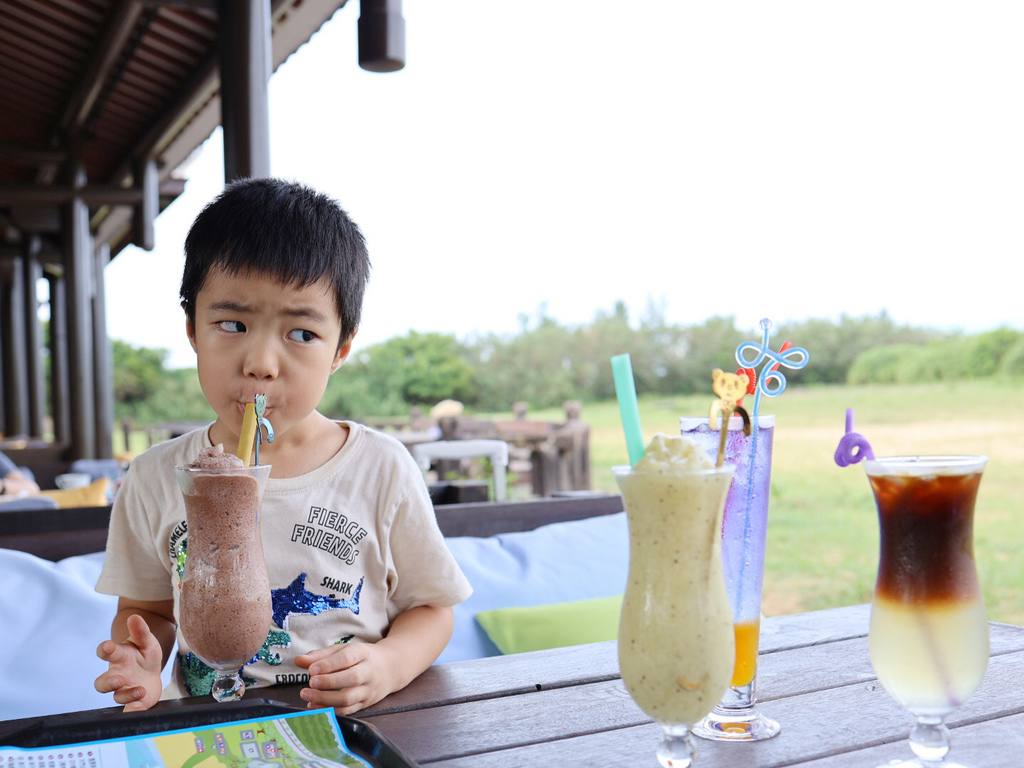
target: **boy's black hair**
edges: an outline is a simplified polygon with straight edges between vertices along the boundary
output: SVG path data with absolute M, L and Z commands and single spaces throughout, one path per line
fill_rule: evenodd
M 358 227 L 335 200 L 304 185 L 273 178 L 256 178 L 234 181 L 197 216 L 185 240 L 185 262 L 180 290 L 182 305 L 194 326 L 196 298 L 211 269 L 221 268 L 232 274 L 259 273 L 302 288 L 326 278 L 332 289 L 341 323 L 339 346 L 351 337 L 359 325 L 363 298 L 370 271 L 370 263 L 363 235 Z

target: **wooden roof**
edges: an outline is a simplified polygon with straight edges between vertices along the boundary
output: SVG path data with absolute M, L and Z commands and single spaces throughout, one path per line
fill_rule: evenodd
M 92 227 L 96 240 L 110 245 L 112 256 L 141 235 L 132 229 L 132 208 L 142 205 L 140 171 L 148 160 L 155 161 L 161 210 L 184 189 L 173 173 L 220 122 L 220 76 L 217 58 L 217 0 L 0 0 L 0 224 L 4 246 L 16 245 L 27 231 L 53 235 L 52 206 L 63 203 L 76 176 L 87 179 Z M 347 0 L 275 0 L 271 4 L 273 65 L 274 69 L 307 40 Z
M 0 415 L 0 435 L 52 439 L 71 459 L 110 456 L 113 421 L 113 384 L 106 330 L 102 270 L 112 257 L 129 244 L 153 248 L 155 216 L 182 192 L 185 184 L 174 173 L 220 123 L 224 126 L 225 178 L 269 173 L 267 80 L 270 72 L 303 45 L 347 0 L 0 0 Z M 400 0 L 360 0 L 360 67 L 391 72 L 403 64 L 404 34 Z M 36 287 L 45 279 L 49 285 L 49 334 L 43 333 Z

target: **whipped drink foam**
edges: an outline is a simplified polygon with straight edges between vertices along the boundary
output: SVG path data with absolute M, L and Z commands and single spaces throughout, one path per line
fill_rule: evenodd
M 692 439 L 679 436 L 672 436 L 657 434 L 652 439 L 642 459 L 637 462 L 633 469 L 634 473 L 647 474 L 685 474 L 698 470 L 712 469 L 714 465 L 699 443 Z
M 192 463 L 188 465 L 191 468 L 218 469 L 235 467 L 240 468 L 244 466 L 242 459 L 235 455 L 225 452 L 223 444 L 218 444 L 214 446 L 201 449 L 199 455 Z

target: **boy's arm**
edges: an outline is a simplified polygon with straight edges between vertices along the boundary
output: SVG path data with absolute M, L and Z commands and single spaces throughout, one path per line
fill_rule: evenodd
M 112 623 L 111 640 L 104 641 L 97 649 L 97 655 L 109 664 L 109 670 L 96 678 L 95 687 L 101 693 L 113 692 L 115 701 L 125 705 L 125 711 L 147 710 L 159 699 L 162 688 L 161 672 L 169 657 L 175 642 L 175 624 L 173 616 L 173 600 L 159 601 L 142 601 L 120 598 L 117 612 Z
M 2 481 L 3 490 L 5 495 L 14 496 L 21 494 L 32 495 L 39 494 L 40 490 L 39 486 L 19 470 L 16 469 L 3 476 Z
M 406 611 L 396 617 L 384 638 L 376 643 L 355 643 L 334 646 L 299 656 L 294 660 L 298 666 L 308 668 L 310 675 L 309 687 L 301 690 L 301 696 L 312 708 L 329 706 L 335 708 L 338 714 L 347 715 L 373 705 L 392 692 L 402 689 L 436 660 L 450 639 L 453 631 L 453 608 L 437 606 L 419 606 Z

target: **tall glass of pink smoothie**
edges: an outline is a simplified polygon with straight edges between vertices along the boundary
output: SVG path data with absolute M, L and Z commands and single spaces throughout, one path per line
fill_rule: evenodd
M 211 693 L 218 702 L 240 699 L 246 689 L 240 673 L 263 646 L 271 626 L 271 593 L 262 544 L 259 516 L 270 465 L 243 467 L 241 460 L 217 447 L 203 451 L 192 465 L 175 467 L 176 476 L 184 497 L 188 534 L 185 567 L 179 605 L 179 624 L 188 650 L 218 673 Z

